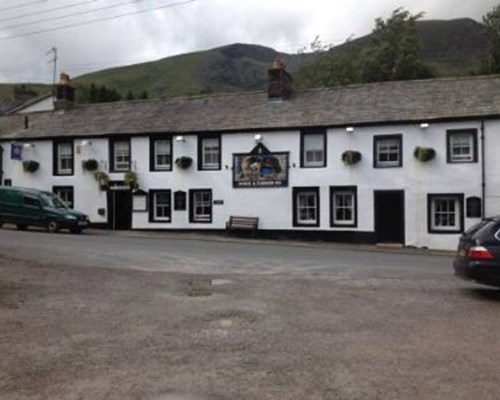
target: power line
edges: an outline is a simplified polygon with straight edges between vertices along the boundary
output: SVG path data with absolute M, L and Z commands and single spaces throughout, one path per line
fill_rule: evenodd
M 116 19 L 128 16 L 135 15 L 148 12 L 162 9 L 171 8 L 177 6 L 185 5 L 196 1 L 198 0 L 188 0 L 184 1 L 181 1 L 157 7 L 125 13 L 113 16 L 100 18 L 83 22 L 65 25 L 53 28 L 49 28 L 25 33 L 12 35 L 10 36 L 0 37 L 0 41 L 3 41 L 11 39 L 35 35 L 43 33 L 51 32 L 94 23 L 99 22 Z
M 34 4 L 43 3 L 51 0 L 35 0 L 37 1 L 33 1 L 19 5 L 6 7 L 4 8 L 0 8 L 0 12 L 3 12 L 21 8 L 29 6 Z
M 55 11 L 72 8 L 78 7 L 101 0 L 88 0 L 86 1 L 85 1 L 73 4 L 62 6 L 57 7 L 44 10 L 26 13 L 18 15 L 0 19 L 0 22 L 2 22 L 21 19 L 27 17 L 38 15 L 45 14 Z
M 2 29 L 6 30 L 32 25 L 36 23 L 40 23 L 59 20 L 71 17 L 84 15 L 91 14 L 95 12 L 117 8 L 131 4 L 128 1 L 120 3 L 116 4 L 79 12 L 75 12 L 55 17 L 51 17 L 39 20 L 33 22 L 23 23 L 7 26 Z M 89 3 L 99 1 L 101 0 L 90 0 L 84 3 Z M 60 7 L 57 9 L 61 9 L 65 7 Z M 34 16 L 34 13 L 30 14 Z

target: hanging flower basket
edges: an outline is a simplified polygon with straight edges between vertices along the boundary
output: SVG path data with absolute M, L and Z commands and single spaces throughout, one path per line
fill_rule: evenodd
M 344 152 L 343 151 L 341 158 L 345 165 L 352 165 L 357 163 L 362 160 L 362 156 L 360 152 L 352 150 L 348 150 Z
M 138 187 L 138 178 L 136 173 L 132 171 L 127 171 L 124 176 L 124 183 L 132 189 L 137 189 Z
M 97 170 L 99 166 L 98 161 L 94 159 L 88 159 L 82 161 L 82 168 L 87 171 L 93 172 Z
M 193 161 L 191 157 L 183 156 L 181 156 L 175 160 L 175 164 L 176 164 L 178 168 L 183 169 L 187 169 L 191 166 Z
M 435 150 L 432 148 L 420 147 L 416 147 L 414 151 L 414 157 L 419 161 L 423 162 L 427 162 L 435 158 L 436 154 Z
M 95 171 L 94 176 L 94 177 L 98 183 L 101 190 L 106 190 L 109 184 L 109 177 L 107 173 L 103 171 L 97 170 L 99 171 Z
M 27 161 L 23 161 L 23 170 L 26 172 L 32 173 L 36 172 L 39 168 L 39 164 L 37 161 L 29 160 L 25 160 Z

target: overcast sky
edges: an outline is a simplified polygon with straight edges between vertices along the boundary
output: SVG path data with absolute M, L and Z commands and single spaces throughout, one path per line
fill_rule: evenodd
M 0 0 L 0 83 L 21 82 L 41 82 L 48 83 L 52 82 L 51 48 L 58 48 L 58 72 L 64 71 L 73 76 L 109 67 L 155 60 L 173 55 L 207 49 L 233 43 L 250 43 L 272 47 L 280 51 L 293 53 L 307 46 L 318 35 L 323 43 L 340 44 L 350 37 L 357 37 L 368 33 L 373 29 L 375 17 L 387 18 L 395 8 L 403 7 L 413 13 L 425 12 L 425 19 L 450 19 L 468 17 L 480 21 L 482 16 L 493 8 L 500 0 L 310 0 L 306 1 L 284 0 Z

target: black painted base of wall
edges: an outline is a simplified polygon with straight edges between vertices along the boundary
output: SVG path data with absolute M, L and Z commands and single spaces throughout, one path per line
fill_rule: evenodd
M 308 230 L 258 230 L 255 236 L 252 232 L 238 231 L 232 231 L 228 237 L 235 237 L 253 239 L 294 240 L 315 241 L 324 241 L 345 243 L 368 244 L 375 244 L 377 241 L 376 233 L 365 231 L 330 231 Z M 210 235 L 225 235 L 225 230 L 217 229 L 136 229 L 137 231 L 150 232 L 194 233 Z M 103 223 L 99 224 L 92 224 L 91 228 L 100 229 L 109 229 L 108 224 Z

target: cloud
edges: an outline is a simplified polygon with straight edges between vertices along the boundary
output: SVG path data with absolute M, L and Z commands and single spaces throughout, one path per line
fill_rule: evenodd
M 306 2 L 287 0 L 247 0 L 238 2 L 233 0 L 198 0 L 189 4 L 67 29 L 14 39 L 1 40 L 6 37 L 65 24 L 80 23 L 99 17 L 103 17 L 170 4 L 179 0 L 129 0 L 128 4 L 94 14 L 76 16 L 62 20 L 40 23 L 42 14 L 15 21 L 1 21 L 6 17 L 19 15 L 27 10 L 12 10 L 0 14 L 0 80 L 4 82 L 51 81 L 52 71 L 47 51 L 54 46 L 58 48 L 60 69 L 67 71 L 72 76 L 109 67 L 153 60 L 177 54 L 207 49 L 237 42 L 258 44 L 275 48 L 280 51 L 293 52 L 308 45 L 318 34 L 324 43 L 340 44 L 351 36 L 357 37 L 368 33 L 373 29 L 375 17 L 388 17 L 393 10 L 401 6 L 414 13 L 425 11 L 425 19 L 446 19 L 469 17 L 477 20 L 496 5 L 497 0 L 478 0 L 471 2 L 463 2 L 456 0 L 364 0 L 352 1 L 310 0 Z M 43 18 L 63 15 L 80 10 L 122 4 L 127 0 L 95 0 L 92 4 L 76 8 L 43 14 Z M 53 0 L 32 6 L 29 10 L 44 10 L 69 4 L 64 0 Z M 28 23 L 28 26 L 9 29 L 4 28 L 20 21 Z

